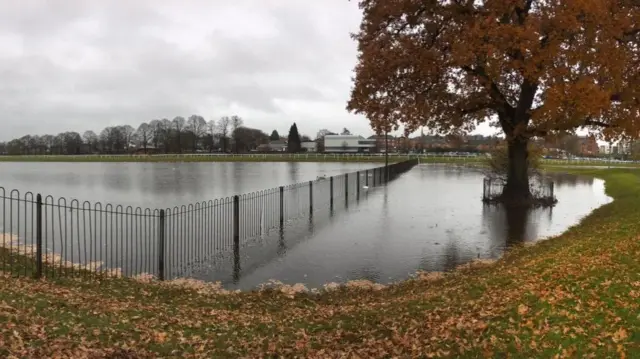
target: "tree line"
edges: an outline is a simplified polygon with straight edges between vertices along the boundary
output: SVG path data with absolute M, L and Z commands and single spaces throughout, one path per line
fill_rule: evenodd
M 91 130 L 85 131 L 82 135 L 77 132 L 65 132 L 54 135 L 27 135 L 5 142 L 0 142 L 0 154 L 19 155 L 42 155 L 46 154 L 63 155 L 92 154 L 123 154 L 135 151 L 165 153 L 228 152 L 239 153 L 253 151 L 273 140 L 274 134 L 280 138 L 276 130 L 270 136 L 261 130 L 244 126 L 244 120 L 238 116 L 225 116 L 216 120 L 206 121 L 202 116 L 193 115 L 186 118 L 178 116 L 173 119 L 157 119 L 142 123 L 137 128 L 127 125 L 105 127 L 99 134 Z M 297 152 L 301 150 L 301 141 L 308 140 L 307 136 L 299 136 L 295 122 L 290 128 L 288 151 Z

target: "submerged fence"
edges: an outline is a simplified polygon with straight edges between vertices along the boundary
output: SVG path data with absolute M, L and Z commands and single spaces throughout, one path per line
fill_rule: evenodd
M 219 258 L 228 257 L 235 270 L 239 269 L 241 249 L 253 241 L 260 240 L 274 231 L 282 234 L 289 224 L 300 218 L 312 218 L 326 212 L 333 213 L 336 209 L 348 207 L 349 203 L 360 199 L 363 193 L 394 179 L 417 164 L 418 160 L 410 160 L 381 167 L 256 192 L 170 208 L 155 209 L 86 202 L 43 196 L 29 192 L 22 194 L 16 190 L 7 191 L 0 186 L 0 271 L 21 275 L 32 275 L 36 277 L 75 276 L 131 276 L 148 273 L 161 280 L 183 276 L 199 266 L 208 266 Z
M 529 189 L 533 198 L 542 200 L 546 200 L 551 203 L 555 202 L 554 183 L 550 178 L 539 176 L 534 176 L 530 178 Z M 483 193 L 482 200 L 486 203 L 491 203 L 498 199 L 502 194 L 506 185 L 506 179 L 492 176 L 486 176 L 483 181 Z

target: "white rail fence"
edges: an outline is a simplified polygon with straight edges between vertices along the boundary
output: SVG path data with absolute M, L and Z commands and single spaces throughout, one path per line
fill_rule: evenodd
M 144 161 L 148 157 L 159 160 L 165 159 L 169 160 L 192 159 L 206 160 L 221 157 L 220 160 L 228 160 L 239 159 L 260 161 L 261 160 L 312 160 L 377 161 L 383 161 L 385 154 L 342 154 L 320 153 L 260 153 L 238 154 L 203 153 L 194 153 L 192 154 L 163 154 L 143 155 L 121 154 L 95 155 L 37 155 L 15 156 L 0 156 L 0 160 L 37 160 L 58 159 L 63 156 L 67 160 L 122 160 L 127 158 Z M 482 154 L 436 153 L 414 154 L 390 154 L 389 157 L 396 161 L 417 158 L 426 162 L 478 162 L 486 157 Z M 640 161 L 625 161 L 606 158 L 577 158 L 573 159 L 542 159 L 543 164 L 556 165 L 582 165 L 603 166 L 640 164 Z

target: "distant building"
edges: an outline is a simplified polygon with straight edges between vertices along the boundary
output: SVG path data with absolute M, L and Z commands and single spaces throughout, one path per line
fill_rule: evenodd
M 274 140 L 276 141 L 271 141 L 267 144 L 263 144 L 258 146 L 256 150 L 260 152 L 283 152 L 287 150 L 287 141 L 285 140 Z
M 584 156 L 594 156 L 599 154 L 600 150 L 597 142 L 594 136 L 588 136 L 584 137 L 579 137 L 580 150 L 580 154 Z
M 632 142 L 628 141 L 620 141 L 616 143 L 609 143 L 599 146 L 599 154 L 612 155 L 628 155 L 632 153 Z
M 599 146 L 595 137 L 591 135 L 585 136 L 568 135 L 566 136 L 551 136 L 538 140 L 543 148 L 543 152 L 549 153 L 558 152 L 575 156 L 595 156 L 601 153 L 607 153 L 611 150 L 610 146 Z
M 314 141 L 308 141 L 306 142 L 301 142 L 301 148 L 304 150 L 302 151 L 311 152 L 317 152 L 317 143 Z
M 326 135 L 324 138 L 324 152 L 329 153 L 356 153 L 373 152 L 376 146 L 376 139 L 365 139 L 364 137 L 355 135 Z
M 621 140 L 614 144 L 610 144 L 605 147 L 609 147 L 609 148 L 608 152 L 604 152 L 607 154 L 618 155 L 630 155 L 632 152 L 632 143 L 631 141 L 627 141 Z
M 374 135 L 367 138 L 376 141 L 377 148 L 379 152 L 385 152 L 385 150 L 388 146 L 389 152 L 395 152 L 398 146 L 397 138 L 392 135 L 387 135 L 387 139 L 385 139 L 385 135 Z
M 599 148 L 599 153 L 602 154 L 610 154 L 610 145 L 600 145 Z

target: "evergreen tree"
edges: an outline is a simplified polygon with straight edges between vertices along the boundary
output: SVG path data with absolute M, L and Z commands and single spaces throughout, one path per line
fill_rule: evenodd
M 280 139 L 280 136 L 277 130 L 273 130 L 269 138 L 272 141 L 276 141 Z
M 301 151 L 301 141 L 299 133 L 297 127 L 296 123 L 293 123 L 293 124 L 290 128 L 288 136 L 287 151 L 291 153 L 296 153 Z

